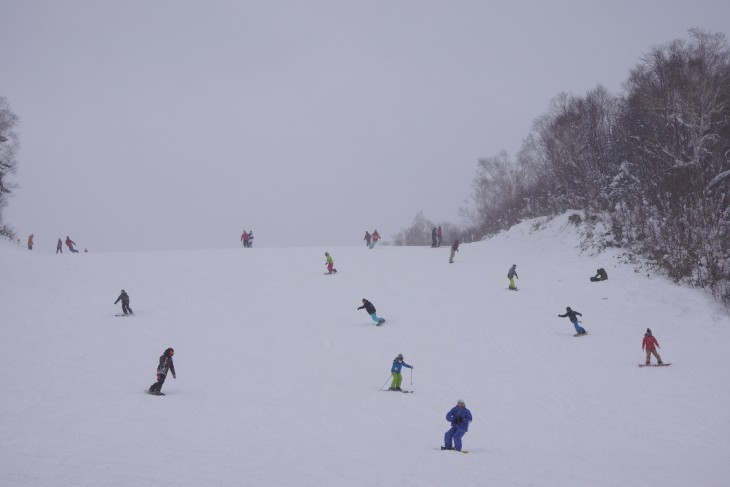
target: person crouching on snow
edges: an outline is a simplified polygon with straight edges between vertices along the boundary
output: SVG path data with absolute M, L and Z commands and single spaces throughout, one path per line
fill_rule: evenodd
M 468 430 L 468 426 L 472 419 L 471 412 L 466 408 L 463 400 L 459 399 L 456 406 L 449 411 L 446 416 L 446 420 L 451 422 L 451 428 L 445 433 L 444 440 L 444 446 L 441 450 L 450 450 L 454 449 L 458 451 L 462 451 L 462 444 L 461 439 Z M 453 448 L 452 446 L 453 439 Z

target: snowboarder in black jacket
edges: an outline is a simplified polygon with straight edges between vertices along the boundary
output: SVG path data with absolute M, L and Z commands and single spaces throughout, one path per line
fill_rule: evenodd
M 573 324 L 576 330 L 576 335 L 583 335 L 587 334 L 586 330 L 581 326 L 579 324 L 577 316 L 582 316 L 581 313 L 573 310 L 569 307 L 566 307 L 566 313 L 562 315 L 559 314 L 558 317 L 568 317 Z
M 133 314 L 134 314 L 129 305 L 130 300 L 129 297 L 126 292 L 122 288 L 121 293 L 117 299 L 113 304 L 117 304 L 121 299 L 122 304 L 122 308 L 124 315 Z
M 172 373 L 173 378 L 176 378 L 175 368 L 173 362 L 174 349 L 170 348 L 167 348 L 164 353 L 160 356 L 159 363 L 157 370 L 157 382 L 150 386 L 149 391 L 150 393 L 158 395 L 163 395 L 161 392 L 161 388 L 166 378 L 168 371 Z
M 605 280 L 608 278 L 605 269 L 601 268 L 600 267 L 597 271 L 596 275 L 590 278 L 590 281 L 595 282 L 597 282 Z
M 366 311 L 376 323 L 378 325 L 382 324 L 385 320 L 383 318 L 379 318 L 376 313 L 376 310 L 374 306 L 371 302 L 364 298 L 362 299 L 363 305 L 357 308 L 358 310 L 365 309 Z

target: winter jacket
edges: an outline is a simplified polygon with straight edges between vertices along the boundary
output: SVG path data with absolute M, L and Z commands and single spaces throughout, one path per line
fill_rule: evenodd
M 652 336 L 652 335 L 646 334 L 645 335 L 642 342 L 642 350 L 646 349 L 648 351 L 653 351 L 660 347 L 659 346 L 658 342 L 655 337 Z
M 366 233 L 363 239 L 364 240 L 365 240 L 369 243 L 371 239 L 371 237 L 370 233 L 366 231 Z
M 367 313 L 372 315 L 376 313 L 376 309 L 373 304 L 369 301 L 365 299 L 363 305 L 357 308 L 358 310 L 361 309 L 365 309 Z
M 62 247 L 62 240 L 59 238 L 57 242 L 57 250 L 61 249 Z
M 468 431 L 468 425 L 472 420 L 472 416 L 469 410 L 465 407 L 461 408 L 457 405 L 448 412 L 446 416 L 447 421 L 451 422 L 452 427 L 454 426 L 461 430 L 465 432 Z
M 456 239 L 452 245 L 451 249 L 454 251 L 458 251 L 459 243 L 458 239 L 457 241 Z
M 326 258 L 326 264 L 333 264 L 333 259 L 331 255 L 327 255 Z
M 115 304 L 116 304 L 121 300 L 123 305 L 129 305 L 129 297 L 126 292 L 122 292 L 114 303 Z
M 248 233 L 244 231 L 241 237 L 241 240 L 244 241 L 244 242 L 249 240 L 250 238 L 249 234 Z
M 577 316 L 581 316 L 583 315 L 579 312 L 575 311 L 571 309 L 570 311 L 566 311 L 566 313 L 562 315 L 557 315 L 560 317 L 569 317 L 570 321 L 574 323 L 578 322 L 578 320 Z
M 70 248 L 72 248 L 72 245 L 76 245 L 76 243 L 71 240 L 71 239 L 67 237 L 65 244 Z
M 176 376 L 173 362 L 173 358 L 166 353 L 162 353 L 164 354 L 160 358 L 159 365 L 157 369 L 157 375 L 167 376 L 168 370 L 172 372 L 173 377 Z
M 373 241 L 376 241 L 380 239 L 380 234 L 376 231 L 374 231 L 371 237 Z
M 517 273 L 516 272 L 516 266 L 514 265 L 509 269 L 507 277 L 510 279 L 511 279 L 514 277 L 518 277 Z
M 603 280 L 607 280 L 607 274 L 605 270 L 606 269 L 601 268 L 597 270 L 597 273 L 595 277 L 600 279 Z
M 393 361 L 393 364 L 391 369 L 391 373 L 400 373 L 403 366 L 407 368 L 411 368 L 413 367 L 403 361 L 402 361 L 397 360 L 397 359 Z

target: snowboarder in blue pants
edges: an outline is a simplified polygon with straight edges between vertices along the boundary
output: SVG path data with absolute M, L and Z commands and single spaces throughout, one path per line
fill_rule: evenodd
M 576 335 L 582 335 L 587 334 L 586 330 L 581 326 L 579 324 L 577 316 L 582 316 L 581 313 L 573 310 L 569 307 L 566 307 L 566 313 L 562 315 L 559 314 L 558 317 L 568 317 L 574 326 L 576 331 Z
M 444 446 L 441 450 L 450 450 L 454 449 L 458 451 L 462 451 L 462 444 L 461 440 L 463 436 L 468 430 L 468 426 L 472 419 L 472 413 L 466 408 L 463 400 L 459 399 L 456 406 L 449 411 L 446 416 L 446 420 L 451 422 L 451 428 L 445 433 L 444 440 Z
M 378 325 L 382 324 L 385 320 L 377 316 L 375 307 L 371 302 L 364 298 L 362 299 L 363 305 L 357 308 L 358 310 L 365 309 L 366 311 L 376 323 Z

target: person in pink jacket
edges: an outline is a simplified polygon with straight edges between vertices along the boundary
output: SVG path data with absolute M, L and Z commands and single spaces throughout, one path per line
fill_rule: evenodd
M 650 364 L 651 355 L 653 354 L 656 358 L 659 365 L 663 365 L 662 359 L 656 350 L 660 348 L 658 342 L 655 337 L 654 338 L 651 331 L 648 327 L 647 329 L 642 342 L 642 350 L 646 350 L 646 365 Z

